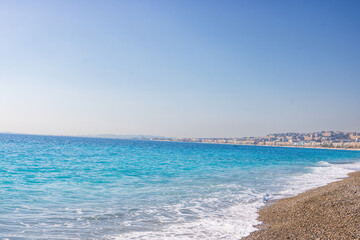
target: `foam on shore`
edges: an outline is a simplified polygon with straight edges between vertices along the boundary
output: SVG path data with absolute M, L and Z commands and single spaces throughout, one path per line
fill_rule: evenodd
M 311 167 L 309 173 L 289 177 L 285 184 L 284 190 L 277 193 L 266 193 L 258 194 L 247 192 L 253 197 L 249 198 L 243 198 L 244 202 L 232 206 L 221 211 L 221 215 L 204 214 L 200 219 L 194 221 L 170 224 L 163 228 L 156 231 L 147 230 L 143 231 L 131 232 L 119 235 L 114 239 L 157 239 L 161 240 L 170 239 L 226 239 L 233 240 L 248 236 L 252 232 L 258 230 L 254 227 L 262 222 L 257 221 L 258 215 L 258 210 L 274 195 L 274 199 L 278 199 L 293 196 L 313 188 L 319 187 L 327 184 L 347 177 L 348 173 L 360 170 L 360 162 L 356 162 L 347 164 L 333 164 L 326 162 L 319 162 L 317 166 Z
M 337 181 L 343 179 L 347 177 L 349 173 L 360 170 L 360 162 L 357 162 L 345 164 L 332 164 L 324 161 L 318 162 L 318 166 L 310 167 L 311 171 L 308 173 L 296 176 L 291 177 L 288 182 L 288 187 L 284 190 L 280 192 L 281 198 L 293 196 L 306 191 L 310 189 L 316 188 L 327 184 L 331 182 Z
M 246 240 L 265 240 L 288 239 L 297 239 L 301 240 L 314 239 L 360 239 L 360 211 L 359 213 L 360 205 L 360 170 L 359 171 L 349 174 L 349 178 L 343 179 L 309 191 L 297 195 L 293 197 L 283 199 L 268 207 L 261 210 L 259 218 L 264 224 L 261 230 L 252 233 Z

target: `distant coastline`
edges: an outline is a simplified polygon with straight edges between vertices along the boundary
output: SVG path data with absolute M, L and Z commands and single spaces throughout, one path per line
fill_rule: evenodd
M 146 139 L 149 141 L 168 142 L 187 143 L 209 144 L 225 145 L 242 146 L 250 146 L 267 147 L 271 147 L 290 148 L 309 149 L 319 149 L 338 150 L 343 150 L 360 151 L 360 148 L 349 148 L 321 147 L 315 147 L 297 146 L 290 146 L 272 145 L 264 145 L 246 144 L 242 144 L 226 143 L 208 142 L 189 142 L 179 141 L 163 140 L 157 139 L 159 140 L 152 140 Z M 134 139 L 128 139 L 131 140 L 136 140 Z
M 118 135 L 112 134 L 90 135 L 79 135 L 75 136 L 71 135 L 56 135 L 34 134 L 7 132 L 0 132 L 0 134 L 11 135 L 19 135 L 65 137 L 96 138 L 127 140 L 159 141 L 164 142 L 200 143 L 209 144 L 219 144 L 241 146 L 253 146 L 276 147 L 299 148 L 319 149 L 342 150 L 349 150 L 360 151 L 360 133 L 356 132 L 326 131 L 321 132 L 307 133 L 285 133 L 271 134 L 264 137 L 253 137 L 231 138 L 182 138 L 146 135 Z
M 323 132 L 301 133 L 282 133 L 270 134 L 264 137 L 253 137 L 231 138 L 151 138 L 148 140 L 159 141 L 187 142 L 198 143 L 228 144 L 235 145 L 265 146 L 280 147 L 310 148 L 323 149 L 355 150 L 360 150 L 360 133 L 354 132 L 330 131 L 321 131 Z

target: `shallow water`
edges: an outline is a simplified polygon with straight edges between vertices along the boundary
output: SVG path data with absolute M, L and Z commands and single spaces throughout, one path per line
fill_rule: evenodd
M 293 195 L 311 188 L 316 187 L 346 176 L 348 172 L 360 169 L 360 152 L 354 151 L 223 145 L 103 139 L 0 134 L 0 238 L 19 239 L 238 239 L 254 230 L 253 225 L 258 223 L 256 219 L 256 210 L 269 199 Z

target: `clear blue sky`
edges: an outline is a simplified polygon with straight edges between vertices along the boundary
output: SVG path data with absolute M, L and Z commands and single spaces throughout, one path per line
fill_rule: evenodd
M 1 0 L 0 8 L 0 130 L 25 133 L 77 135 L 90 134 L 145 134 L 186 137 L 220 137 L 259 136 L 275 132 L 331 130 L 360 131 L 360 1 L 318 1 L 240 1 L 184 1 L 144 1 L 31 1 Z

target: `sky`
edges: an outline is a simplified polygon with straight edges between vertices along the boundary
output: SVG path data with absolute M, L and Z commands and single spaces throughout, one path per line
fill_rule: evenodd
M 297 1 L 210 0 L 94 1 L 82 0 L 34 1 L 0 0 L 0 132 L 60 135 L 135 134 L 177 137 L 228 137 L 261 136 L 272 133 L 287 132 L 308 132 L 326 130 L 360 131 L 360 1 L 305 0 Z

